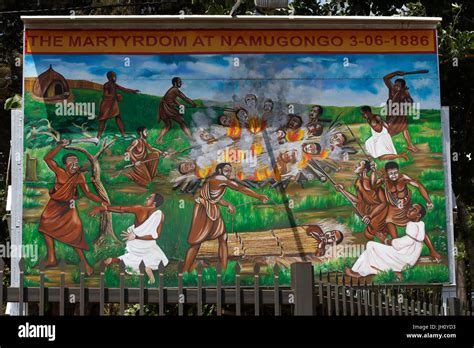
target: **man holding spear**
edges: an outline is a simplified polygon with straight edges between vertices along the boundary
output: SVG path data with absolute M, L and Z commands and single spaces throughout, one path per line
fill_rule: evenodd
M 130 165 L 131 170 L 126 172 L 125 176 L 134 181 L 141 186 L 147 186 L 153 179 L 156 176 L 160 157 L 169 157 L 169 153 L 154 148 L 147 142 L 148 134 L 148 130 L 144 127 L 139 127 L 137 131 L 139 138 L 134 140 L 128 147 L 126 150 L 126 158 L 132 162 L 131 167 Z
M 385 222 L 387 214 L 388 208 L 384 193 L 380 186 L 381 181 L 376 179 L 376 165 L 373 161 L 362 160 L 358 164 L 354 171 L 358 176 L 354 184 L 356 196 L 349 192 L 345 191 L 343 185 L 339 184 L 334 186 L 337 191 L 343 193 L 355 206 L 363 221 L 367 226 L 364 231 L 365 237 L 369 240 L 373 240 L 376 235 L 381 241 L 385 240 L 388 231 Z M 391 238 L 397 238 L 396 233 Z

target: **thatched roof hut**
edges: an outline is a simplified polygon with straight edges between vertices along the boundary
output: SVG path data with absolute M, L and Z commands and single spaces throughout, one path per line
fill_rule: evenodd
M 66 79 L 59 73 L 54 70 L 50 64 L 49 69 L 39 75 L 36 80 L 33 87 L 32 94 L 34 99 L 39 100 L 46 102 L 56 102 L 68 99 L 71 95 L 70 88 Z

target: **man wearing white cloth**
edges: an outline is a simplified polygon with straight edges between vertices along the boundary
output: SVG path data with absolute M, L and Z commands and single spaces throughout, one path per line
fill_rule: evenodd
M 363 106 L 361 109 L 361 114 L 367 121 L 371 128 L 372 135 L 365 143 L 365 147 L 368 153 L 374 158 L 381 160 L 392 160 L 397 158 L 401 158 L 408 160 L 407 154 L 398 154 L 395 148 L 391 137 L 388 131 L 388 126 L 381 118 L 381 117 L 372 113 L 371 107 L 367 106 Z
M 156 242 L 160 235 L 162 230 L 164 219 L 164 214 L 158 208 L 164 201 L 163 197 L 158 193 L 154 193 L 147 197 L 144 205 L 124 206 L 94 207 L 90 215 L 95 216 L 102 212 L 109 211 L 117 213 L 130 213 L 135 215 L 135 223 L 126 230 L 122 232 L 126 246 L 126 253 L 118 257 L 109 257 L 104 262 L 106 266 L 114 263 L 118 263 L 123 260 L 126 267 L 131 269 L 135 272 L 139 272 L 139 266 L 142 260 L 145 265 L 150 284 L 155 282 L 153 270 L 157 270 L 161 261 L 165 267 L 169 263 L 168 259 Z
M 346 268 L 345 272 L 348 276 L 355 277 L 363 277 L 383 271 L 392 270 L 398 274 L 407 266 L 414 266 L 418 260 L 421 252 L 425 237 L 425 228 L 424 224 L 421 220 L 426 213 L 425 208 L 419 204 L 415 204 L 407 210 L 407 218 L 410 220 L 406 226 L 406 235 L 395 239 L 386 239 L 386 245 L 370 241 L 367 243 L 366 250 L 362 253 L 353 266 L 352 269 Z

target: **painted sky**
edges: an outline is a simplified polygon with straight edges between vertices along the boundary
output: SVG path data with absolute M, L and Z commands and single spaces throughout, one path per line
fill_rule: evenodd
M 126 87 L 139 90 L 143 93 L 162 96 L 170 86 L 172 76 L 180 76 L 183 81 L 182 91 L 191 98 L 227 102 L 233 99 L 241 99 L 247 93 L 254 93 L 260 98 L 270 98 L 286 103 L 316 104 L 338 106 L 382 105 L 387 99 L 387 90 L 382 79 L 385 74 L 395 71 L 408 71 L 428 69 L 428 74 L 406 76 L 407 85 L 415 102 L 420 102 L 423 109 L 436 109 L 440 107 L 437 59 L 435 54 L 387 54 L 383 55 L 355 54 L 286 54 L 248 54 L 244 55 L 53 55 L 25 55 L 25 76 L 29 77 L 36 76 L 51 66 L 68 79 L 83 79 L 105 84 L 107 71 L 116 71 L 118 78 L 117 82 Z M 130 66 L 124 66 L 125 58 L 130 58 Z

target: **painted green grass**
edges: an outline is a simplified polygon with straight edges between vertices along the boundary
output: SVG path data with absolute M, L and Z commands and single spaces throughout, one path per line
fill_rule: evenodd
M 339 257 L 341 258 L 336 258 L 328 260 L 328 261 L 317 264 L 314 265 L 314 275 L 319 276 L 321 272 L 323 274 L 331 272 L 344 272 L 346 267 L 351 267 L 358 258 L 352 257 Z
M 23 199 L 23 207 L 26 208 L 34 208 L 41 207 L 42 205 L 42 204 L 38 199 L 25 196 Z
M 445 187 L 444 176 L 444 171 L 440 169 L 441 170 L 435 169 L 427 169 L 422 171 L 419 177 L 419 181 L 422 182 L 428 191 L 443 191 Z
M 346 224 L 349 229 L 354 233 L 360 233 L 364 231 L 367 225 L 365 224 L 359 216 L 354 213 L 353 213 L 347 218 L 338 217 L 336 220 L 338 221 L 338 222 Z
M 235 285 L 235 270 L 236 262 L 230 261 L 227 268 L 222 274 L 222 282 L 223 286 L 230 286 Z M 273 286 L 274 282 L 274 272 L 273 268 L 268 266 L 261 269 L 261 273 L 259 281 L 259 284 L 263 286 Z M 204 268 L 202 274 L 203 285 L 215 285 L 217 281 L 217 273 L 215 268 Z M 183 274 L 183 286 L 197 286 L 197 280 L 198 278 L 196 269 L 192 272 L 186 273 Z M 280 268 L 278 275 L 278 281 L 280 285 L 288 285 L 291 281 L 291 277 L 290 270 L 286 268 Z M 241 285 L 246 286 L 254 285 L 254 275 L 241 275 Z
M 24 191 L 23 190 L 23 195 L 29 197 L 35 197 L 42 196 L 42 192 L 34 188 L 26 187 Z
M 397 277 L 394 271 L 388 271 L 379 273 L 373 277 L 373 283 L 379 284 L 402 283 L 444 283 L 449 281 L 449 270 L 448 266 L 439 264 L 441 265 L 429 265 L 425 266 L 419 265 L 412 267 L 406 269 L 402 271 L 402 281 Z

